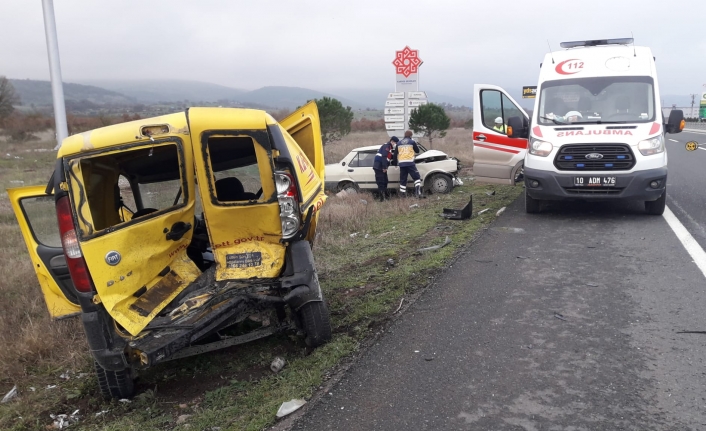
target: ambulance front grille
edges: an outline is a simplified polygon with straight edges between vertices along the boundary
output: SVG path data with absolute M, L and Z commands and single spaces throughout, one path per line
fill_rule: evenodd
M 585 171 L 612 171 L 629 170 L 633 168 L 636 162 L 634 155 L 628 145 L 624 144 L 572 144 L 562 146 L 555 157 L 554 164 L 558 170 Z M 588 154 L 599 155 L 594 158 L 586 157 Z

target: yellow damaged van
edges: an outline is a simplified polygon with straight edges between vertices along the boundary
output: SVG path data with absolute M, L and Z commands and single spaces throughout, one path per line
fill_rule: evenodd
M 95 365 L 101 392 L 105 397 L 122 398 L 133 396 L 135 371 L 167 361 L 243 343 L 282 331 L 293 330 L 304 335 L 306 344 L 315 348 L 332 338 L 329 314 L 317 277 L 311 248 L 320 209 L 325 202 L 323 149 L 317 107 L 312 101 L 278 123 L 264 111 L 232 108 L 191 108 L 184 112 L 105 127 L 65 138 L 58 153 L 55 170 L 48 186 L 14 188 L 8 192 L 52 319 L 80 314 Z

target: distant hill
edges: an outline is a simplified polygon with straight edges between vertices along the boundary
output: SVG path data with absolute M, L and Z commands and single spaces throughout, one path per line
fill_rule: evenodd
M 161 102 L 180 102 L 186 100 L 193 102 L 216 102 L 220 100 L 237 100 L 246 91 L 238 89 L 215 84 L 197 81 L 179 80 L 93 80 L 83 82 L 124 94 L 137 100 L 141 103 L 150 104 Z
M 86 101 L 90 104 L 101 105 L 127 105 L 136 104 L 135 100 L 122 94 L 94 86 L 69 83 L 63 83 L 64 95 L 67 105 L 77 102 L 82 102 Z M 9 79 L 21 99 L 21 103 L 28 106 L 30 105 L 41 106 L 52 105 L 51 85 L 49 81 L 33 80 Z
M 309 100 L 314 99 L 319 99 L 323 97 L 332 97 L 338 99 L 345 106 L 350 106 L 354 108 L 366 107 L 355 101 L 347 99 L 342 96 L 309 89 L 296 87 L 276 86 L 268 86 L 245 93 L 235 99 L 243 104 L 255 103 L 276 108 L 284 108 L 293 109 L 304 104 Z
M 350 99 L 355 103 L 364 107 L 376 109 L 383 109 L 388 93 L 394 91 L 394 89 L 374 88 L 335 88 L 327 90 L 331 93 L 339 95 L 344 98 Z M 470 107 L 472 104 L 472 96 L 468 97 L 464 95 L 458 96 L 451 96 L 425 90 L 429 100 L 434 103 L 448 103 L 457 106 L 466 106 Z

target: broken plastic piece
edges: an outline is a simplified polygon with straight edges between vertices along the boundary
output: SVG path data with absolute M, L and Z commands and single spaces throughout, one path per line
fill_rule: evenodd
M 270 368 L 273 373 L 277 373 L 283 369 L 286 364 L 286 362 L 284 358 L 277 356 L 279 357 L 275 357 L 270 366 Z
M 480 215 L 490 210 L 490 208 L 485 208 L 487 209 L 484 209 L 478 212 L 478 215 Z
M 17 396 L 17 387 L 16 385 L 1 399 L 0 403 L 6 403 L 8 402 Z
M 423 252 L 436 250 L 441 248 L 451 243 L 451 239 L 447 235 L 444 243 L 440 245 L 423 248 L 417 250 L 417 252 Z
M 279 418 L 286 416 L 292 413 L 300 408 L 307 403 L 302 399 L 293 399 L 283 403 L 278 410 L 276 416 Z
M 496 216 L 499 216 L 505 211 L 506 207 L 503 207 L 497 211 Z
M 457 220 L 465 220 L 471 218 L 472 214 L 472 206 L 473 196 L 471 193 L 468 204 L 465 205 L 463 209 L 457 210 L 459 209 L 450 209 L 444 208 L 443 211 L 442 216 L 448 219 Z

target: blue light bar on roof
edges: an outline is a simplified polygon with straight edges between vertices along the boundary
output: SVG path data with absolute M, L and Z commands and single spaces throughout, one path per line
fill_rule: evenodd
M 581 41 L 561 42 L 560 45 L 563 48 L 568 48 L 585 47 L 607 45 L 628 45 L 634 42 L 633 38 L 616 38 L 618 39 L 613 39 L 591 40 Z

